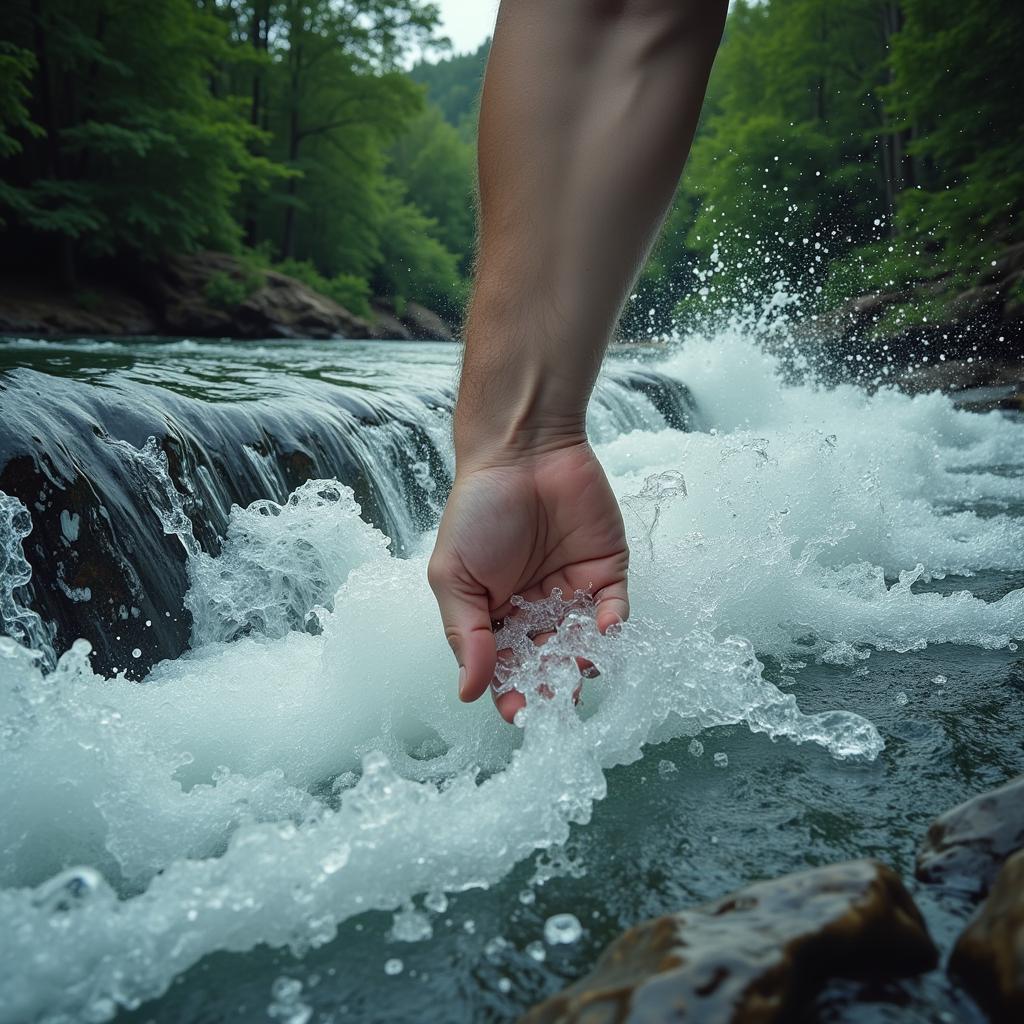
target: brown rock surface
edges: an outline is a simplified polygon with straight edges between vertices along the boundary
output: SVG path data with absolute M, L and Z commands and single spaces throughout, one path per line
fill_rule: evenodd
M 950 961 L 949 971 L 960 979 L 971 994 L 989 1013 L 993 1020 L 1007 1023 L 1024 1021 L 1024 849 L 1006 861 L 996 879 L 989 895 L 957 942 Z
M 153 276 L 149 288 L 159 312 L 162 329 L 165 333 L 208 337 L 263 338 L 295 337 L 318 338 L 366 338 L 372 335 L 370 324 L 297 280 L 276 271 L 249 271 L 235 258 L 225 253 L 205 252 L 169 258 Z M 208 284 L 217 276 L 242 283 L 248 280 L 256 286 L 237 304 L 220 306 L 208 298 Z
M 844 976 L 888 978 L 921 972 L 933 967 L 938 957 L 918 910 L 894 871 L 871 860 L 824 867 L 752 885 L 714 903 L 654 920 L 627 931 L 606 950 L 590 974 L 529 1012 L 522 1024 L 663 1024 L 701 1021 L 725 1024 L 770 1024 L 792 1020 L 795 1012 L 829 977 Z
M 455 337 L 450 325 L 438 314 L 415 302 L 407 302 L 402 317 L 403 322 L 409 330 L 413 337 L 419 339 L 453 341 Z
M 115 336 L 152 334 L 157 329 L 152 311 L 139 300 L 110 287 L 86 285 L 76 293 L 66 293 L 37 281 L 8 278 L 0 283 L 0 334 L 20 334 L 31 337 L 62 335 Z
M 937 883 L 979 896 L 987 892 L 1005 859 L 1024 846 L 1024 776 L 1020 776 L 997 789 L 977 796 L 947 812 L 933 822 L 917 855 L 916 875 L 922 882 Z

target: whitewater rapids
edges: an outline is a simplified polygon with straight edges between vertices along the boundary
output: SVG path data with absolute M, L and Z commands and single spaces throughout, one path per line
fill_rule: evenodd
M 188 604 L 197 622 L 190 653 L 157 666 L 142 684 L 94 675 L 81 645 L 45 675 L 27 648 L 0 638 L 0 920 L 0 1021 L 102 1021 L 163 993 L 176 977 L 208 954 L 269 944 L 301 951 L 330 941 L 341 922 L 366 910 L 406 907 L 412 897 L 490 886 L 536 850 L 559 846 L 605 794 L 608 769 L 644 756 L 645 746 L 735 722 L 787 742 L 819 744 L 839 760 L 871 760 L 884 746 L 872 722 L 842 709 L 805 716 L 793 696 L 763 678 L 760 659 L 856 665 L 874 650 L 908 651 L 943 642 L 1003 649 L 1024 638 L 1024 589 L 987 603 L 967 593 L 915 593 L 915 582 L 991 569 L 1024 570 L 1024 427 L 1000 414 L 958 413 L 944 397 L 785 383 L 777 361 L 737 334 L 692 340 L 656 368 L 688 384 L 701 414 L 699 431 L 635 430 L 595 445 L 624 508 L 632 551 L 630 620 L 617 636 L 599 637 L 582 601 L 550 646 L 522 663 L 514 682 L 530 693 L 542 677 L 555 698 L 532 698 L 518 729 L 503 725 L 486 699 L 468 707 L 455 700 L 455 670 L 424 575 L 431 534 L 410 558 L 394 558 L 384 536 L 363 521 L 349 489 L 328 481 L 305 484 L 286 505 L 235 510 L 223 552 L 214 559 L 192 547 Z M 601 671 L 574 710 L 572 655 L 584 655 Z M 261 632 L 226 643 L 239 621 L 260 623 Z M 308 628 L 291 629 L 298 608 Z

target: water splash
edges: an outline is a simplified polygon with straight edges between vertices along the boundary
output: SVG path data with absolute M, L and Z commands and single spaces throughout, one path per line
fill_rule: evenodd
M 23 553 L 23 542 L 33 529 L 29 511 L 21 501 L 0 491 L 0 636 L 10 637 L 30 650 L 44 668 L 52 668 L 56 661 L 52 643 L 52 632 L 36 612 L 29 607 L 24 598 L 24 589 L 31 579 L 31 568 Z
M 632 619 L 612 636 L 599 635 L 587 594 L 520 605 L 498 641 L 513 652 L 502 681 L 528 694 L 518 730 L 506 728 L 483 702 L 464 707 L 452 698 L 451 661 L 424 578 L 425 555 L 397 559 L 365 523 L 345 489 L 316 483 L 287 502 L 233 510 L 222 555 L 190 554 L 194 603 L 208 615 L 189 656 L 158 666 L 142 685 L 97 676 L 80 646 L 46 676 L 24 647 L 0 647 L 0 671 L 15 685 L 0 690 L 0 806 L 4 806 L 0 955 L 9 968 L 0 982 L 0 1020 L 107 1018 L 165 990 L 179 974 L 212 952 L 248 950 L 261 943 L 302 951 L 331 940 L 341 922 L 372 908 L 394 912 L 399 933 L 421 934 L 424 914 L 445 906 L 443 894 L 493 884 L 534 851 L 557 849 L 605 795 L 608 769 L 637 760 L 662 741 L 738 723 L 770 738 L 818 745 L 839 759 L 875 757 L 883 742 L 872 723 L 842 708 L 811 714 L 763 676 L 764 655 L 799 674 L 799 664 L 948 642 L 1000 647 L 1021 638 L 1024 590 L 987 603 L 968 594 L 921 593 L 926 577 L 1024 564 L 1024 477 L 984 467 L 1020 465 L 1020 427 L 999 418 L 956 414 L 945 399 L 784 385 L 776 362 L 736 337 L 695 342 L 665 365 L 692 385 L 712 431 L 685 435 L 657 424 L 597 447 L 637 535 L 631 577 Z M 167 491 L 153 482 L 166 467 L 152 450 L 138 461 L 173 532 L 185 531 Z M 581 656 L 599 671 L 575 706 Z M 970 506 L 998 495 L 1006 512 L 975 515 Z M 289 986 L 274 995 L 288 1013 L 304 1001 Z M 554 856 L 539 871 L 565 870 Z

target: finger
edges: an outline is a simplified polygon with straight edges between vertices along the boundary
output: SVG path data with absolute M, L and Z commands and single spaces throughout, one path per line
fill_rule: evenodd
M 500 695 L 491 690 L 495 705 L 499 713 L 506 722 L 513 724 L 516 713 L 527 703 L 524 695 L 518 691 L 512 690 Z
M 603 634 L 613 625 L 626 621 L 629 616 L 629 605 L 626 580 L 623 580 L 604 588 L 595 595 L 595 601 L 597 605 L 597 614 L 596 618 L 599 631 Z
M 487 592 L 469 590 L 459 581 L 443 573 L 431 573 L 431 582 L 440 610 L 446 636 L 459 666 L 459 699 L 468 702 L 478 699 L 488 687 L 494 674 L 496 663 L 496 650 Z

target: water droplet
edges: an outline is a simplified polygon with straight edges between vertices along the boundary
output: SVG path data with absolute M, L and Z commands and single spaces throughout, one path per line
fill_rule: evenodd
M 534 941 L 525 946 L 525 953 L 538 962 L 543 962 L 546 958 L 546 951 L 542 942 L 538 941 Z
M 545 922 L 544 931 L 544 937 L 546 942 L 551 945 L 570 944 L 578 941 L 583 931 L 582 927 L 576 916 L 570 913 L 563 913 L 552 916 Z
M 448 899 L 445 893 L 441 892 L 429 893 L 424 899 L 423 903 L 425 908 L 434 913 L 442 914 L 448 909 L 449 903 Z
M 396 976 L 402 973 L 404 966 L 403 961 L 398 958 L 389 958 L 384 965 L 384 971 L 387 976 Z

